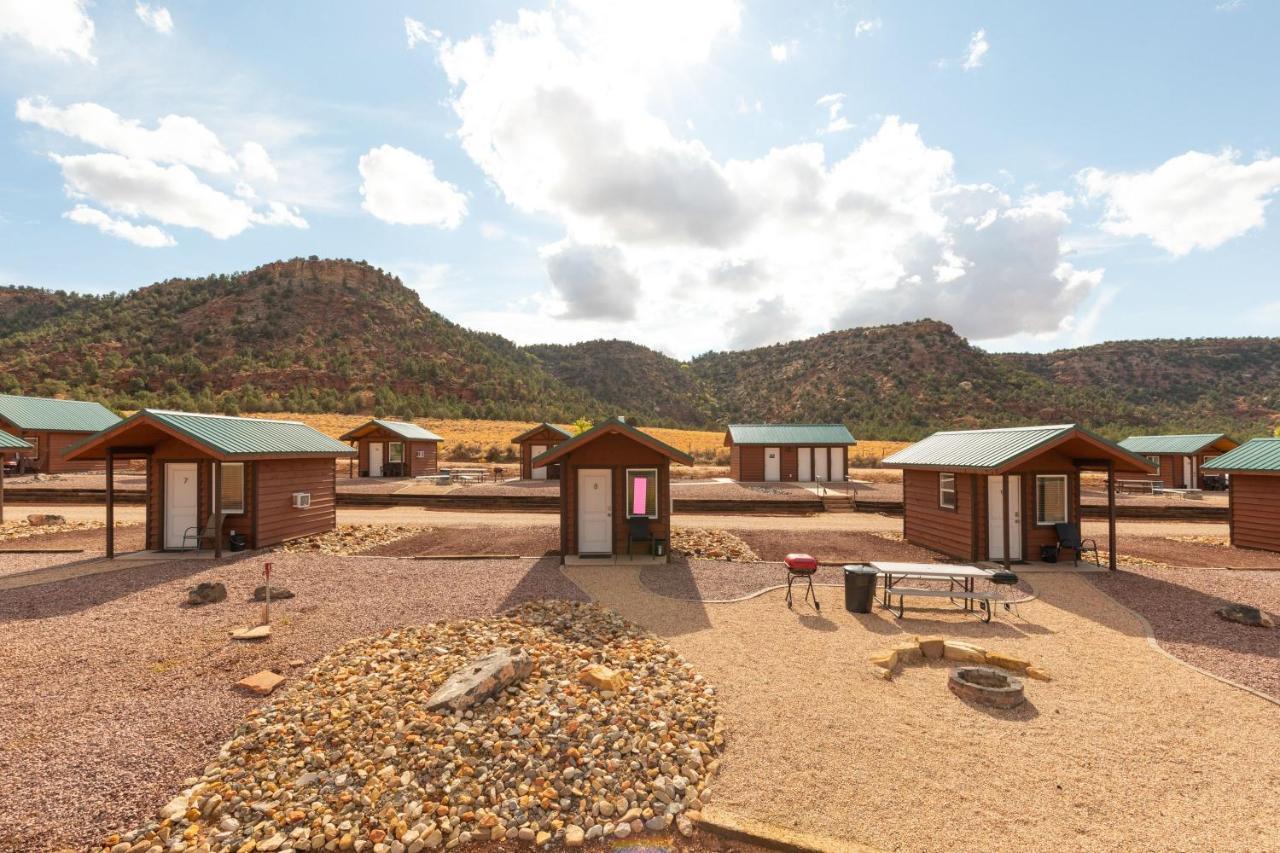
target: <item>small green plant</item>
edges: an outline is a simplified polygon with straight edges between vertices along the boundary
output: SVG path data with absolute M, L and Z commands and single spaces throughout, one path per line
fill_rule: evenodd
M 584 417 L 576 419 L 572 425 L 575 433 L 576 434 L 580 434 L 592 428 L 594 422 Z

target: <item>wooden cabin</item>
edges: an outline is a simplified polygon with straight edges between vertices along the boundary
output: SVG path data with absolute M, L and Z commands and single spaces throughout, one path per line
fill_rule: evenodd
M 534 468 L 559 463 L 562 472 L 560 494 L 560 550 L 562 561 L 631 558 L 638 548 L 649 548 L 648 559 L 669 560 L 672 501 L 670 487 L 670 463 L 693 465 L 693 458 L 615 417 L 607 420 L 547 450 L 532 460 Z M 633 538 L 638 532 L 644 541 Z
M 0 523 L 4 523 L 4 469 L 6 457 L 15 457 L 18 453 L 32 451 L 32 445 L 24 440 L 0 430 Z
M 511 443 L 518 446 L 520 459 L 520 478 L 526 480 L 560 479 L 560 466 L 555 464 L 533 468 L 532 459 L 549 449 L 572 437 L 570 433 L 551 424 L 543 422 L 520 434 L 511 439 Z
M 47 474 L 103 470 L 101 462 L 85 460 L 71 461 L 64 456 L 68 448 L 87 437 L 120 422 L 120 417 L 99 403 L 94 402 L 8 395 L 0 394 L 0 428 L 13 434 L 27 442 L 32 448 L 18 453 L 20 470 Z
M 112 474 L 116 461 L 126 459 L 146 460 L 146 549 L 160 551 L 193 550 L 196 544 L 188 536 L 195 528 L 209 531 L 209 537 L 200 543 L 220 556 L 233 531 L 246 535 L 248 548 L 259 548 L 334 530 L 336 514 L 335 459 L 355 455 L 350 447 L 300 422 L 269 420 L 144 409 L 118 424 L 92 436 L 68 450 L 69 458 L 104 462 L 107 474 L 107 554 L 114 557 L 113 518 L 114 494 Z
M 359 477 L 412 477 L 438 474 L 439 444 L 444 439 L 429 430 L 415 424 L 381 419 L 374 419 L 340 436 L 340 440 L 352 443 L 357 449 L 356 464 Z
M 1226 474 L 1230 476 L 1229 502 L 1230 538 L 1232 546 L 1280 552 L 1280 438 L 1255 438 L 1205 464 L 1204 471 L 1209 474 Z
M 857 442 L 843 424 L 737 424 L 728 426 L 723 445 L 730 448 L 730 478 L 740 482 L 843 482 L 847 480 L 848 448 Z
M 1080 473 L 1087 470 L 1107 472 L 1110 541 L 1115 542 L 1115 494 L 1110 482 L 1119 474 L 1151 474 L 1154 468 L 1147 460 L 1079 426 L 1078 424 L 965 431 L 939 432 L 884 459 L 883 467 L 903 469 L 904 534 L 907 541 L 962 560 L 1012 562 L 1039 559 L 1041 547 L 1058 543 L 1055 523 L 1080 521 Z M 1112 548 L 1111 568 L 1115 569 L 1115 554 Z
M 1156 468 L 1155 475 L 1134 478 L 1160 482 L 1166 489 L 1204 489 L 1203 467 L 1205 463 L 1239 446 L 1238 442 L 1222 433 L 1205 434 L 1132 436 L 1120 441 L 1120 447 L 1146 457 Z

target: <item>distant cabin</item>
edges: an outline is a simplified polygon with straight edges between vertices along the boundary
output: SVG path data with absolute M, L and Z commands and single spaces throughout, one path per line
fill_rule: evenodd
M 259 548 L 334 530 L 336 517 L 336 460 L 356 453 L 350 447 L 300 422 L 145 409 L 69 449 L 69 459 L 104 462 L 109 475 L 118 460 L 143 459 L 147 467 L 145 548 L 160 551 L 194 550 L 196 544 L 189 535 L 196 531 L 208 531 L 208 538 L 200 543 L 218 553 L 228 546 L 231 531 L 245 535 L 248 548 Z M 114 496 L 112 477 L 107 478 L 107 553 L 114 557 L 114 542 L 111 524 Z
M 723 445 L 730 448 L 730 478 L 740 482 L 842 482 L 847 479 L 848 448 L 857 442 L 844 424 L 737 424 L 728 426 Z
M 614 417 L 552 447 L 532 460 L 534 469 L 552 464 L 561 465 L 560 510 L 560 551 L 563 562 L 632 560 L 669 561 L 672 503 L 670 487 L 670 464 L 693 465 L 693 457 Z
M 379 419 L 374 419 L 340 436 L 339 440 L 352 443 L 357 449 L 356 463 L 359 477 L 412 477 L 438 474 L 439 444 L 444 440 L 431 431 L 411 423 Z
M 3 470 L 6 457 L 15 456 L 19 453 L 31 451 L 32 447 L 30 443 L 0 430 L 0 523 L 4 523 L 4 475 Z
M 1168 489 L 1204 489 L 1203 465 L 1211 460 L 1240 446 L 1238 442 L 1222 433 L 1205 434 L 1130 436 L 1119 443 L 1121 447 L 1145 457 L 1157 468 L 1155 474 L 1145 478 L 1161 483 Z
M 882 460 L 883 467 L 903 470 L 904 536 L 910 542 L 961 560 L 1014 562 L 1039 559 L 1041 547 L 1058 543 L 1056 524 L 1081 522 L 1080 473 L 1085 470 L 1106 472 L 1109 476 L 1152 473 L 1150 462 L 1076 424 L 998 429 L 938 432 Z M 1114 491 L 1109 489 L 1109 517 L 1114 526 Z
M 101 462 L 73 461 L 65 458 L 65 451 L 72 445 L 95 433 L 121 421 L 121 417 L 97 402 L 5 395 L 0 395 L 0 428 L 22 439 L 31 445 L 31 449 L 17 452 L 21 466 L 42 473 L 59 473 L 103 470 Z
M 1230 476 L 1229 504 L 1230 538 L 1232 546 L 1280 552 L 1280 438 L 1255 438 L 1207 462 L 1204 467 L 1205 474 L 1226 474 Z
M 543 422 L 512 438 L 511 443 L 517 445 L 520 458 L 520 478 L 526 480 L 560 479 L 560 465 L 554 464 L 535 468 L 532 464 L 532 459 L 571 437 L 570 433 L 549 423 Z

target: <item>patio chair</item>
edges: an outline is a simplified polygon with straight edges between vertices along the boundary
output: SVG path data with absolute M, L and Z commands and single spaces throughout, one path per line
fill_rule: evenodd
M 632 548 L 633 543 L 639 541 L 648 543 L 648 553 L 652 555 L 654 540 L 650 520 L 646 518 L 631 518 L 628 523 L 628 556 L 634 560 L 634 554 Z
M 187 541 L 194 541 L 195 545 L 194 550 L 198 553 L 201 549 L 201 543 L 207 540 L 210 544 L 210 548 L 213 548 L 215 532 L 215 515 L 211 514 L 203 526 L 189 527 L 185 530 L 183 537 L 183 550 L 187 550 Z
M 1092 552 L 1096 566 L 1102 568 L 1097 544 L 1093 538 L 1082 539 L 1079 525 L 1075 523 L 1056 523 L 1055 527 L 1058 538 L 1058 552 L 1069 551 L 1074 553 L 1073 564 L 1078 567 L 1079 560 L 1083 558 L 1085 552 Z

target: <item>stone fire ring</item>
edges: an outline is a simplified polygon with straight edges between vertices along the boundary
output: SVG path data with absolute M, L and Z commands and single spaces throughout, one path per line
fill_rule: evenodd
M 1013 709 L 1025 701 L 1023 680 L 991 667 L 983 666 L 964 666 L 953 669 L 948 680 L 948 688 L 956 695 L 965 700 L 1002 709 Z

